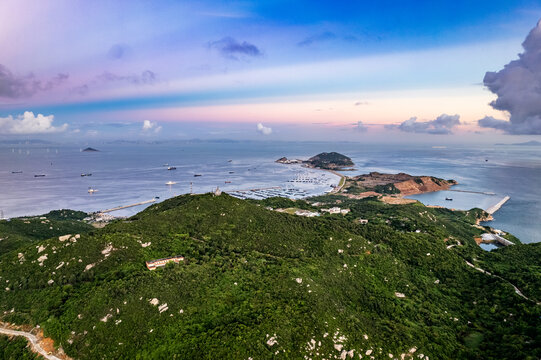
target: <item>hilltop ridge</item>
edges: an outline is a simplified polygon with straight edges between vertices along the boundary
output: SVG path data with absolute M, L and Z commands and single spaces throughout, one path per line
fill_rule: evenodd
M 81 231 L 79 235 L 59 236 L 23 244 L 0 256 L 0 279 L 6 286 L 0 293 L 0 318 L 5 322 L 40 326 L 68 355 L 83 359 L 100 358 L 170 358 L 174 353 L 186 358 L 294 358 L 313 357 L 340 358 L 350 353 L 375 358 L 411 358 L 418 355 L 442 359 L 461 358 L 522 357 L 540 355 L 533 335 L 539 323 L 539 307 L 516 295 L 512 287 L 468 266 L 466 261 L 510 279 L 527 296 L 539 300 L 540 278 L 529 273 L 541 248 L 538 244 L 518 245 L 492 253 L 484 253 L 473 240 L 482 232 L 475 223 L 483 214 L 482 210 L 459 212 L 425 207 L 420 204 L 393 206 L 369 199 L 344 199 L 339 204 L 352 210 L 345 215 L 327 215 L 320 218 L 308 218 L 272 211 L 273 202 L 289 203 L 309 209 L 315 208 L 303 200 L 271 199 L 263 201 L 243 201 L 224 194 L 217 196 L 207 194 L 179 196 L 154 205 L 128 219 L 115 221 L 104 228 Z M 144 262 L 179 255 L 185 260 L 153 271 L 147 269 Z M 522 262 L 507 261 L 521 256 L 523 252 L 531 254 Z M 358 218 L 367 219 L 367 224 L 357 223 Z

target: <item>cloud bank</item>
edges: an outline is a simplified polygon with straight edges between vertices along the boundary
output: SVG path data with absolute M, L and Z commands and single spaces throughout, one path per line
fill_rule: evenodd
M 524 52 L 519 55 L 519 59 L 510 62 L 501 70 L 497 72 L 487 72 L 483 80 L 484 85 L 492 92 L 497 95 L 497 99 L 489 103 L 494 109 L 508 112 L 511 116 L 509 121 L 486 117 L 478 122 L 478 126 L 502 130 L 511 134 L 541 134 L 541 19 L 535 28 L 531 30 L 523 43 Z
M 158 133 L 161 131 L 162 127 L 158 125 L 158 123 L 150 121 L 151 120 L 144 120 L 142 128 L 143 132 L 149 133 L 150 132 Z
M 156 73 L 150 70 L 145 70 L 139 75 L 120 75 L 116 74 L 106 71 L 101 74 L 97 76 L 97 79 L 105 83 L 114 82 L 126 82 L 137 85 L 144 85 L 151 84 L 155 83 L 157 78 Z
M 69 78 L 69 74 L 60 73 L 46 81 L 39 80 L 33 73 L 23 76 L 19 76 L 12 73 L 4 66 L 0 64 L 0 97 L 10 98 L 14 99 L 19 98 L 25 98 L 33 96 L 37 92 L 50 90 L 59 85 Z
M 337 38 L 336 34 L 335 34 L 331 32 L 327 31 L 321 33 L 310 36 L 297 43 L 297 46 L 302 47 L 310 46 L 316 43 L 324 42 L 334 40 Z
M 129 48 L 127 45 L 118 43 L 119 44 L 114 44 L 109 50 L 107 54 L 108 58 L 114 60 L 119 60 L 123 58 L 128 54 Z
M 438 135 L 452 134 L 452 130 L 455 126 L 460 124 L 460 118 L 459 114 L 453 115 L 442 114 L 434 120 L 426 121 L 417 121 L 417 117 L 413 117 L 405 121 L 398 125 L 386 125 L 385 129 L 397 129 L 404 132 L 415 133 L 437 134 Z
M 367 127 L 364 125 L 362 121 L 358 121 L 356 125 L 354 126 L 356 126 L 356 130 L 359 132 L 365 132 L 367 131 Z
M 272 129 L 269 127 L 264 126 L 262 123 L 258 123 L 257 126 L 257 131 L 264 135 L 270 135 L 272 133 Z
M 38 134 L 56 133 L 65 131 L 69 125 L 65 124 L 56 127 L 52 125 L 54 119 L 54 115 L 45 116 L 41 114 L 35 116 L 33 112 L 26 111 L 23 115 L 18 115 L 15 119 L 12 115 L 0 119 L 0 134 L 15 135 Z
M 242 43 L 231 37 L 225 37 L 221 39 L 209 43 L 209 47 L 212 48 L 217 49 L 224 57 L 232 59 L 237 60 L 242 57 L 257 57 L 262 55 L 261 51 L 258 47 L 253 44 L 243 41 Z

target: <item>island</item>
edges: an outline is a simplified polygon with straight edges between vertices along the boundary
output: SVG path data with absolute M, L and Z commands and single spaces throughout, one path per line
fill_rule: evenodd
M 447 180 L 431 176 L 415 176 L 404 173 L 392 174 L 388 174 L 376 172 L 371 172 L 367 174 L 349 177 L 338 172 L 338 171 L 349 171 L 354 164 L 351 158 L 336 152 L 324 152 L 307 159 L 309 160 L 291 159 L 283 157 L 274 162 L 284 164 L 301 164 L 307 167 L 329 171 L 341 178 L 339 183 L 332 191 L 331 193 L 359 199 L 374 196 L 385 202 L 396 203 L 404 203 L 415 202 L 415 200 L 407 199 L 402 198 L 405 196 L 443 190 L 449 190 L 451 186 L 458 185 L 457 181 L 451 179 Z
M 293 159 L 289 159 L 285 157 L 276 160 L 275 162 L 285 164 L 302 164 L 308 167 L 317 168 L 327 170 L 337 170 L 335 171 L 351 170 L 347 169 L 354 165 L 353 161 L 348 157 L 339 153 L 335 152 L 323 152 L 312 157 L 307 160 Z
M 75 359 L 116 358 L 200 358 L 271 359 L 275 358 L 378 359 L 474 359 L 537 358 L 541 355 L 537 336 L 541 321 L 541 274 L 539 268 L 541 244 L 522 244 L 508 233 L 498 235 L 516 244 L 488 252 L 481 249 L 476 242 L 488 229 L 476 223 L 486 214 L 480 209 L 461 211 L 427 207 L 421 204 L 389 205 L 371 197 L 356 199 L 334 194 L 296 201 L 287 199 L 243 200 L 224 194 L 181 195 L 153 205 L 130 218 L 114 220 L 102 228 L 93 227 L 85 213 L 63 210 L 39 216 L 0 221 L 0 348 L 29 353 L 24 336 L 35 336 L 40 344 L 59 357 L 62 352 Z M 310 212 L 326 212 L 324 216 L 302 216 L 274 210 L 294 207 Z
M 82 152 L 98 152 L 100 151 L 96 149 L 91 147 L 88 147 L 84 149 L 83 148 Z

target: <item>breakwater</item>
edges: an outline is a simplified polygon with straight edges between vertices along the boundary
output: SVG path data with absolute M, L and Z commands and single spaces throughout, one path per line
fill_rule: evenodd
M 491 206 L 485 210 L 488 213 L 492 215 L 493 214 L 501 208 L 510 198 L 509 196 L 506 196 L 497 203 Z

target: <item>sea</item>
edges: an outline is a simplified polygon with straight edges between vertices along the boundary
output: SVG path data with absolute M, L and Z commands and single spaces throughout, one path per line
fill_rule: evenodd
M 8 218 L 44 214 L 51 210 L 66 208 L 92 212 L 155 199 L 159 201 L 181 194 L 210 192 L 218 188 L 227 192 L 243 191 L 257 189 L 289 189 L 292 194 L 307 196 L 323 194 L 338 182 L 339 178 L 321 170 L 303 168 L 298 165 L 285 165 L 274 162 L 281 157 L 306 159 L 318 153 L 335 151 L 351 157 L 355 164 L 354 170 L 342 173 L 349 176 L 371 172 L 404 173 L 457 180 L 459 184 L 452 189 L 472 192 L 443 191 L 410 196 L 425 204 L 465 210 L 476 207 L 486 209 L 506 196 L 511 198 L 494 215 L 494 220 L 486 224 L 513 234 L 525 243 L 541 241 L 541 146 L 495 145 L 456 145 L 450 146 L 370 144 L 343 142 L 206 141 L 187 141 L 152 143 L 122 142 L 98 143 L 89 145 L 99 150 L 95 152 L 82 151 L 87 145 L 36 144 L 29 142 L 0 144 L 0 216 Z M 110 214 L 119 216 L 130 216 L 144 209 L 147 204 L 128 208 Z M 306 177 L 325 180 L 306 184 L 291 181 Z

